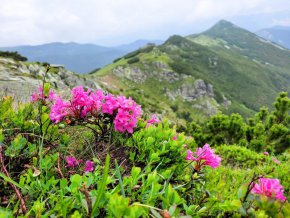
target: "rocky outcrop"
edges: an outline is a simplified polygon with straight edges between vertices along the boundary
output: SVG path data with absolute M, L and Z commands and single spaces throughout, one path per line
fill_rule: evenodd
M 173 71 L 165 64 L 161 62 L 155 61 L 157 62 L 154 62 L 150 65 L 146 63 L 142 63 L 145 69 L 140 69 L 139 67 L 135 66 L 127 66 L 129 67 L 119 66 L 115 68 L 114 68 L 112 72 L 117 76 L 119 77 L 126 78 L 140 84 L 144 83 L 148 78 L 153 78 L 161 82 L 164 81 L 171 83 L 180 80 L 181 76 L 177 73 Z
M 18 62 L 11 59 L 5 58 L 0 58 L 0 96 L 4 96 L 9 95 L 20 101 L 25 101 L 29 100 L 31 93 L 37 89 L 38 85 L 42 83 L 42 79 L 45 74 L 46 68 L 38 64 L 31 64 L 23 62 Z M 84 77 L 67 70 L 63 68 L 53 68 L 47 73 L 46 81 L 51 83 L 53 89 L 54 89 L 58 92 L 66 93 L 73 87 L 80 85 L 84 86 L 89 88 L 96 89 L 100 88 L 99 84 L 91 80 L 88 80 Z
M 212 97 L 213 99 L 214 95 L 213 86 L 210 84 L 206 84 L 203 80 L 199 79 L 196 79 L 193 84 L 191 83 L 182 83 L 182 85 L 176 90 L 167 90 L 166 94 L 167 92 L 168 97 L 174 100 L 178 97 L 180 97 L 185 100 L 188 101 L 193 101 L 199 98 L 204 97 Z

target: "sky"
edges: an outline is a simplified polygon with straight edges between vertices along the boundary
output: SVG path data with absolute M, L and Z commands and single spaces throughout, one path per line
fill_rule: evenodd
M 290 26 L 290 0 L 0 0 L 0 46 L 35 45 L 53 42 L 67 42 L 92 43 L 100 45 L 111 46 L 119 45 L 129 43 L 139 39 L 156 40 L 165 40 L 170 36 L 176 34 L 185 36 L 191 34 L 201 32 L 209 28 L 221 19 L 225 19 L 251 31 L 255 31 L 263 28 L 277 25 Z

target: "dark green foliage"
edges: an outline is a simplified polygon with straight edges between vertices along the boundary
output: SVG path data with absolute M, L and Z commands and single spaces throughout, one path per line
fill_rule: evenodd
M 185 62 L 180 59 L 169 63 L 169 65 L 172 69 L 173 70 L 176 72 L 180 73 L 181 74 L 185 74 L 190 75 L 192 71 L 192 67 L 186 62 Z
M 112 62 L 115 63 L 122 59 L 122 57 L 120 57 L 116 59 Z
M 235 145 L 223 145 L 216 148 L 216 153 L 219 154 L 222 158 L 222 164 L 225 165 L 229 165 L 233 167 L 246 168 L 254 168 L 255 166 L 262 165 L 266 163 L 266 161 L 271 161 L 271 159 L 267 156 L 261 153 L 259 154 L 247 148 Z
M 0 51 L 0 56 L 3 57 L 7 58 L 11 58 L 17 61 L 27 61 L 27 58 L 21 55 L 17 52 L 4 51 Z
M 131 64 L 136 63 L 140 61 L 139 57 L 134 57 L 130 58 L 127 62 L 129 64 Z
M 141 52 L 138 50 L 131 52 L 124 56 L 125 59 L 128 59 L 133 57 L 139 54 Z
M 226 115 L 222 114 L 218 114 L 210 118 L 204 125 L 200 126 L 193 122 L 188 126 L 185 132 L 193 136 L 198 144 L 209 143 L 213 145 L 228 144 L 226 145 L 234 144 L 246 146 L 252 150 L 259 152 L 264 150 L 271 151 L 278 153 L 281 153 L 290 147 L 290 120 L 289 116 L 290 104 L 290 100 L 285 92 L 282 92 L 276 100 L 274 104 L 276 109 L 270 113 L 269 113 L 267 108 L 263 107 L 261 109 L 253 118 L 248 119 L 248 121 L 244 122 L 242 117 L 238 114 Z
M 148 44 L 148 45 L 144 47 L 129 53 L 123 57 L 126 59 L 128 59 L 138 55 L 138 54 L 143 53 L 147 53 L 151 51 L 152 51 L 155 46 L 156 45 Z

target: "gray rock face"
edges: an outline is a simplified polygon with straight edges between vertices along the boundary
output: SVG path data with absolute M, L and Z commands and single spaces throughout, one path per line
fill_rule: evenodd
M 205 100 L 198 104 L 194 104 L 192 107 L 200 110 L 205 112 L 208 116 L 212 116 L 216 114 L 218 111 L 218 107 L 217 107 L 210 102 L 209 100 Z
M 168 81 L 166 82 L 172 83 L 179 80 L 180 79 L 180 75 L 175 72 L 174 72 L 166 65 L 161 62 L 153 62 L 153 71 L 149 64 L 143 63 L 143 66 L 149 69 L 142 70 L 139 68 L 135 66 L 125 67 L 119 66 L 116 68 L 114 68 L 112 72 L 116 75 L 120 77 L 124 77 L 137 83 L 143 84 L 148 78 L 152 77 L 156 79 L 161 82 L 164 81 Z
M 21 101 L 28 101 L 30 96 L 33 92 L 37 90 L 38 85 L 42 84 L 42 79 L 45 74 L 46 68 L 40 65 L 36 64 L 30 64 L 21 62 L 17 62 L 11 59 L 5 58 L 0 58 L 0 96 L 8 95 L 13 97 Z M 46 79 L 46 81 L 51 83 L 53 89 L 54 89 L 58 92 L 65 93 L 69 92 L 71 88 L 79 85 L 93 89 L 98 89 L 101 87 L 95 82 L 87 79 L 70 71 L 68 71 L 63 68 L 55 68 L 51 74 L 49 70 Z
M 120 66 L 116 68 L 113 71 L 114 74 L 120 77 L 124 77 L 133 81 L 137 83 L 144 83 L 147 78 L 147 75 L 143 72 L 137 67 L 134 66 L 130 68 L 125 68 Z
M 178 88 L 175 92 L 174 90 L 172 91 L 167 90 L 167 95 L 173 100 L 174 100 L 178 97 L 180 97 L 187 101 L 193 101 L 199 98 L 204 97 L 212 97 L 213 99 L 214 95 L 213 86 L 210 84 L 205 84 L 205 83 L 203 80 L 199 79 L 196 80 L 195 80 L 193 84 L 189 83 L 183 83 L 180 88 Z

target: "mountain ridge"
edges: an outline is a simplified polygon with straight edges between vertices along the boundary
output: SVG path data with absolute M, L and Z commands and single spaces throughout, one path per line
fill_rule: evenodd
M 119 57 L 124 55 L 129 52 L 137 49 L 151 42 L 156 43 L 160 43 L 160 40 L 138 40 L 131 43 L 118 46 L 107 47 L 89 43 L 81 44 L 83 43 L 69 42 L 66 43 L 62 42 L 55 42 L 38 45 L 29 45 L 10 47 L 0 47 L 0 50 L 11 51 L 16 51 L 22 55 L 27 57 L 29 61 L 34 62 L 47 62 L 53 64 L 59 64 L 63 65 L 68 69 L 81 74 L 88 73 L 97 68 L 102 67 L 110 63 L 115 59 Z
M 141 49 L 123 57 L 115 63 L 109 65 L 98 71 L 94 75 L 99 80 L 109 81 L 111 79 L 120 82 L 115 90 L 125 90 L 121 83 L 129 83 L 133 89 L 138 90 L 152 97 L 156 95 L 169 105 L 166 113 L 172 114 L 177 104 L 184 108 L 174 111 L 181 117 L 194 119 L 195 113 L 202 117 L 204 113 L 208 115 L 220 111 L 227 113 L 237 112 L 242 114 L 246 117 L 259 110 L 261 106 L 266 105 L 270 107 L 279 91 L 289 91 L 290 81 L 290 65 L 289 60 L 290 52 L 282 47 L 266 41 L 260 37 L 223 19 L 207 31 L 185 37 L 176 35 L 172 36 L 161 45 Z M 202 84 L 203 89 L 196 91 L 197 84 Z M 214 94 L 210 94 L 206 92 L 208 85 Z M 155 89 L 153 94 L 149 87 Z

